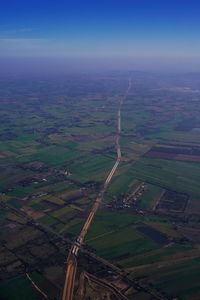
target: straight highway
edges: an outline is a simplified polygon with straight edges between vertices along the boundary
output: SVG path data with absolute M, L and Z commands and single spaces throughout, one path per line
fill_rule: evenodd
M 100 206 L 103 199 L 104 194 L 121 161 L 122 156 L 121 153 L 120 141 L 121 129 L 121 108 L 131 88 L 131 79 L 129 79 L 128 86 L 126 91 L 122 98 L 120 99 L 119 106 L 117 114 L 117 121 L 116 146 L 117 156 L 116 161 L 114 165 L 106 179 L 102 189 L 98 195 L 92 208 L 88 216 L 78 237 L 72 246 L 68 255 L 67 262 L 67 267 L 64 286 L 62 297 L 62 300 L 73 300 L 75 278 L 77 266 L 77 259 L 78 253 L 84 241 L 84 239 L 93 220 L 96 213 Z

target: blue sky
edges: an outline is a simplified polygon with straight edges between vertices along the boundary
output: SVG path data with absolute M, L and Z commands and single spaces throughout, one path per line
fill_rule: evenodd
M 176 0 L 172 1 L 158 0 L 77 0 L 72 1 L 50 0 L 37 0 L 33 1 L 11 0 L 1 1 L 0 8 L 0 57 L 7 56 L 17 56 L 21 57 L 38 56 L 53 56 L 60 57 L 64 56 L 103 57 L 177 57 L 199 57 L 200 49 L 200 2 L 195 0 L 186 1 Z

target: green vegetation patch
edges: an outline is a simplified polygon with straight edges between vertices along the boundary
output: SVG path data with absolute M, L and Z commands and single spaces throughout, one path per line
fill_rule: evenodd
M 130 226 L 123 228 L 119 229 L 103 236 L 100 236 L 90 241 L 90 245 L 96 249 L 98 253 L 104 257 L 117 261 L 123 265 L 123 259 L 129 257 L 134 256 L 140 253 L 144 253 L 152 250 L 157 248 L 157 246 L 154 242 L 149 239 L 144 237 L 137 232 L 132 226 Z
M 149 184 L 143 194 L 141 198 L 139 203 L 139 207 L 143 210 L 151 208 L 153 208 L 153 207 L 155 203 L 156 197 L 161 191 L 163 189 L 158 186 L 153 185 Z
M 112 181 L 108 189 L 108 193 L 112 196 L 118 196 L 122 194 L 127 194 L 131 187 L 138 182 L 138 180 L 134 178 L 130 172 L 131 171 L 127 171 L 127 172 L 113 177 Z
M 65 164 L 70 160 L 73 160 L 78 158 L 82 155 L 81 154 L 80 152 L 73 149 L 72 150 L 68 148 L 57 146 L 48 146 L 37 151 L 37 154 L 36 154 L 32 156 L 31 157 L 32 160 L 37 160 L 42 161 L 45 163 L 46 163 L 51 166 L 61 166 Z
M 70 171 L 72 174 L 72 178 L 82 182 L 92 181 L 96 180 L 97 181 L 105 180 L 105 179 L 115 162 L 112 158 L 107 157 L 100 155 L 92 155 L 87 157 L 84 161 L 80 162 L 78 162 L 71 167 Z
M 153 184 L 158 185 L 168 189 L 174 190 L 174 191 L 187 193 L 195 196 L 200 194 L 200 184 L 199 186 L 200 178 L 200 164 L 191 163 L 165 160 L 141 158 L 138 162 L 135 163 L 131 169 L 131 175 L 143 181 L 151 182 L 149 183 Z
M 57 220 L 51 216 L 47 215 L 43 217 L 40 219 L 40 222 L 46 225 L 50 226 L 57 222 Z
M 199 282 L 200 272 L 200 258 L 189 260 L 185 262 L 176 263 L 165 269 L 160 272 L 159 276 L 153 276 L 153 281 L 155 285 L 165 291 L 174 295 L 178 295 L 182 299 L 189 300 L 194 298 L 195 300 L 198 295 L 200 296 Z
M 28 300 L 26 299 L 33 300 L 37 300 L 41 299 L 42 300 L 43 298 L 33 287 L 31 283 L 28 279 L 28 278 L 24 276 L 22 277 L 18 277 L 7 281 L 0 284 L 0 291 L 1 299 L 10 300 L 14 300 L 12 299 L 19 300 Z

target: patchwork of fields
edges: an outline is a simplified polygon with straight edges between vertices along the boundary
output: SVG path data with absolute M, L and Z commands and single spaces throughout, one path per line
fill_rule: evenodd
M 115 137 L 117 122 L 116 117 L 119 100 L 127 86 L 127 79 L 131 74 L 113 74 L 115 75 L 78 76 L 62 78 L 28 78 L 0 80 L 1 121 L 0 130 L 0 250 L 0 299 L 42 299 L 41 295 L 34 289 L 26 275 L 27 272 L 51 299 L 59 299 L 63 285 L 66 254 L 71 244 L 76 238 L 116 158 Z M 175 298 L 191 300 L 200 298 L 200 288 L 198 280 L 200 269 L 199 235 L 200 203 L 200 92 L 196 92 L 200 79 L 197 74 L 197 81 L 193 82 L 190 76 L 177 80 L 163 76 L 161 81 L 156 75 L 133 73 L 131 75 L 134 84 L 122 107 L 122 129 L 121 140 L 122 160 L 116 173 L 105 194 L 104 200 L 87 235 L 78 271 L 78 276 L 85 270 L 108 280 L 115 281 L 116 275 L 111 267 L 105 266 L 101 260 L 105 260 L 129 274 L 131 280 L 143 287 L 128 292 L 131 300 L 136 292 L 138 299 L 148 300 L 152 291 L 161 293 L 167 299 Z M 16 297 L 16 291 L 20 286 L 25 288 Z M 126 278 L 120 275 L 123 283 L 128 285 Z M 53 296 L 49 296 L 49 290 Z

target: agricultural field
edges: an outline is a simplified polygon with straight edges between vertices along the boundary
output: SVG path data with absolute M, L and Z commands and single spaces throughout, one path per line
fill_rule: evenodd
M 160 74 L 147 74 L 142 72 L 116 73 L 111 74 L 81 75 L 75 74 L 57 78 L 51 76 L 43 78 L 0 78 L 1 125 L 0 130 L 0 299 L 42 299 L 41 294 L 36 291 L 28 278 L 27 273 L 51 300 L 60 299 L 64 280 L 67 255 L 72 244 L 76 239 L 90 211 L 95 200 L 116 160 L 116 146 L 117 114 L 119 102 L 126 89 L 129 76 L 134 83 L 121 108 L 121 134 L 120 139 L 122 159 L 116 172 L 104 194 L 104 198 L 85 239 L 78 266 L 77 294 L 83 284 L 82 277 L 86 279 L 86 296 L 97 295 L 99 286 L 90 279 L 84 272 L 88 272 L 119 287 L 124 286 L 127 298 L 149 300 L 159 293 L 166 299 L 195 300 L 200 297 L 200 286 L 198 280 L 200 272 L 200 222 L 200 93 L 199 89 L 200 77 L 197 73 L 195 78 L 189 74 L 178 77 Z M 16 297 L 16 291 L 21 285 L 25 287 Z

